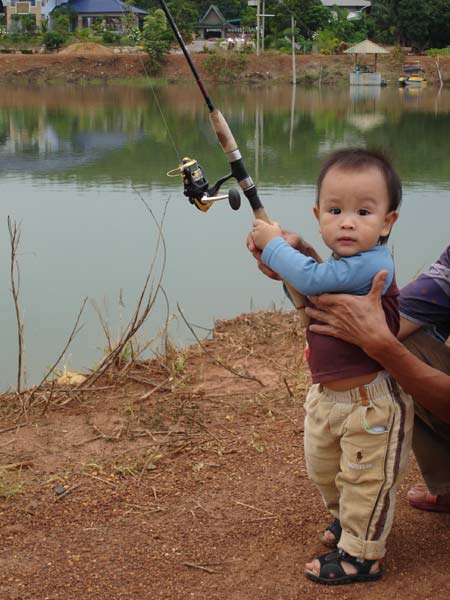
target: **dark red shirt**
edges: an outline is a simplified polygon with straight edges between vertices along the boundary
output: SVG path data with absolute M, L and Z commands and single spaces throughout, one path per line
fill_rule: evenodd
M 382 366 L 367 355 L 360 347 L 336 338 L 311 332 L 308 327 L 306 335 L 308 344 L 308 360 L 311 371 L 313 383 L 323 383 L 377 372 L 383 370 Z M 392 333 L 397 337 L 400 321 L 398 303 L 399 291 L 394 277 L 390 287 L 382 297 L 382 304 L 385 314 L 387 323 Z M 320 322 L 311 318 L 311 324 Z

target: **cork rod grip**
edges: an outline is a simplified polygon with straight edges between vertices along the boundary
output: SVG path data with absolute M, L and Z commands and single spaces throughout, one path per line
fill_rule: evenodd
M 283 281 L 296 308 L 299 311 L 299 315 L 301 323 L 304 327 L 307 327 L 309 323 L 309 318 L 304 311 L 306 304 L 305 297 L 297 290 L 288 284 L 287 282 Z M 262 209 L 253 210 L 255 218 L 263 221 L 270 224 L 272 222 L 263 207 Z
M 215 108 L 210 114 L 210 121 L 224 152 L 228 153 L 236 151 L 238 147 L 228 124 L 220 111 Z M 285 282 L 284 283 L 299 313 L 301 324 L 306 327 L 309 323 L 309 319 L 304 310 L 306 303 L 304 296 L 289 284 Z M 264 207 L 252 209 L 256 219 L 260 219 L 265 222 L 270 224 L 272 221 L 267 214 Z

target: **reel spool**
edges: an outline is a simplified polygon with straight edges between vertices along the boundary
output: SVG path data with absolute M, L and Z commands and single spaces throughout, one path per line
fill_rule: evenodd
M 183 176 L 184 195 L 187 196 L 190 202 L 203 212 L 206 212 L 216 200 L 228 199 L 230 205 L 233 210 L 239 210 L 241 203 L 240 194 L 238 188 L 231 188 L 227 194 L 220 196 L 216 195 L 223 183 L 232 177 L 231 173 L 219 179 L 213 186 L 209 187 L 204 171 L 197 161 L 188 157 L 184 157 L 180 165 L 166 174 L 170 177 Z

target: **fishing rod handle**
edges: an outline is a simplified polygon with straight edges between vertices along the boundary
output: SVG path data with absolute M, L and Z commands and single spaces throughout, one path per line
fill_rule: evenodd
M 222 113 L 218 109 L 214 109 L 210 114 L 210 118 L 211 124 L 215 132 L 224 152 L 228 154 L 228 153 L 236 151 L 238 147 L 230 128 L 227 122 Z
M 256 188 L 251 178 L 248 174 L 236 142 L 229 126 L 222 113 L 215 108 L 210 114 L 210 121 L 224 152 L 228 155 L 232 172 L 249 201 L 256 219 L 259 219 L 271 225 L 272 221 L 266 212 L 258 196 Z M 309 319 L 304 311 L 306 304 L 304 296 L 297 290 L 285 282 L 284 282 L 288 292 L 296 308 L 299 312 L 301 323 L 305 327 L 309 324 Z
M 300 321 L 302 326 L 307 327 L 309 323 L 309 318 L 306 314 L 304 310 L 306 307 L 306 301 L 304 296 L 297 290 L 285 281 L 283 282 L 296 308 L 299 312 Z M 264 208 L 260 208 L 253 211 L 255 218 L 263 221 L 269 224 L 273 223 L 272 222 Z

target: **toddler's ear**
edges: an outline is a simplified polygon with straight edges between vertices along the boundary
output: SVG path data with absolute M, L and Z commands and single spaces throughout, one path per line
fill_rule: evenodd
M 319 208 L 316 203 L 313 207 L 313 212 L 317 220 L 319 220 Z
M 385 219 L 384 227 L 381 235 L 384 236 L 389 235 L 392 227 L 398 218 L 398 216 L 399 216 L 397 211 L 391 211 L 386 214 Z

